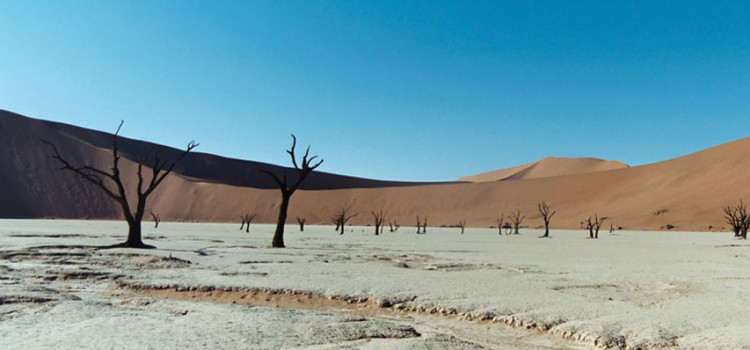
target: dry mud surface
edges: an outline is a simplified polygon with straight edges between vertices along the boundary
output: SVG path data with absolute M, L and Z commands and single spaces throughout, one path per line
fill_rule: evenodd
M 750 348 L 750 272 L 748 268 L 750 244 L 733 239 L 730 234 L 666 232 L 633 232 L 603 233 L 599 240 L 586 239 L 583 231 L 553 231 L 550 239 L 539 239 L 540 231 L 524 230 L 517 236 L 500 236 L 492 229 L 467 229 L 463 236 L 458 229 L 429 228 L 427 234 L 418 236 L 413 228 L 403 227 L 398 232 L 374 236 L 370 227 L 353 227 L 340 236 L 330 227 L 309 227 L 301 234 L 295 226 L 287 226 L 287 249 L 269 249 L 273 226 L 255 225 L 248 234 L 234 224 L 161 223 L 159 230 L 144 224 L 146 242 L 157 246 L 157 250 L 97 249 L 124 240 L 125 226 L 119 222 L 19 220 L 0 220 L 0 334 L 3 349 L 191 349 L 195 348 L 244 349 L 574 349 L 603 348 L 652 349 L 727 349 Z

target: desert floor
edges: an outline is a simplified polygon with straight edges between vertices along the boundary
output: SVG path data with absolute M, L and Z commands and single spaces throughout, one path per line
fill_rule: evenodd
M 286 249 L 269 249 L 273 226 L 254 224 L 248 234 L 234 224 L 162 223 L 158 229 L 144 222 L 145 242 L 158 246 L 157 250 L 95 249 L 125 240 L 126 224 L 114 221 L 0 220 L 0 338 L 3 349 L 190 349 L 194 348 L 259 349 L 385 349 L 584 349 L 598 347 L 716 349 L 750 348 L 750 243 L 733 239 L 731 234 L 670 232 L 601 232 L 598 240 L 586 239 L 586 232 L 553 230 L 551 238 L 541 239 L 539 230 L 523 229 L 520 235 L 502 236 L 492 229 L 467 229 L 463 236 L 457 228 L 429 228 L 427 234 L 418 236 L 410 226 L 375 237 L 372 227 L 351 227 L 341 236 L 330 227 L 310 226 L 302 234 L 296 226 L 287 226 Z

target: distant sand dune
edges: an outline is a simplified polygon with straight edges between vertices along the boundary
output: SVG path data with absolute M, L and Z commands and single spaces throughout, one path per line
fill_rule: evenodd
M 507 180 L 519 180 L 580 174 L 608 170 L 627 168 L 627 165 L 618 161 L 610 160 L 604 160 L 593 158 L 570 158 L 546 157 L 546 158 L 530 163 L 514 167 L 487 172 L 460 178 L 459 181 L 478 182 L 504 181 Z
M 486 227 L 496 224 L 496 215 L 518 209 L 529 215 L 524 226 L 536 227 L 542 224 L 535 204 L 544 200 L 558 211 L 552 222 L 553 228 L 578 228 L 582 220 L 595 213 L 612 218 L 603 225 L 608 229 L 610 223 L 630 229 L 658 229 L 669 224 L 683 230 L 717 229 L 724 226 L 721 208 L 742 198 L 750 200 L 750 137 L 682 157 L 658 163 L 630 168 L 619 162 L 585 158 L 580 159 L 548 158 L 518 167 L 463 178 L 466 182 L 428 184 L 369 180 L 324 173 L 313 173 L 304 186 L 292 199 L 289 215 L 289 225 L 295 223 L 295 216 L 307 217 L 308 224 L 329 224 L 331 214 L 346 205 L 359 214 L 351 224 L 365 225 L 370 223 L 370 211 L 384 209 L 387 222 L 396 220 L 402 227 L 400 232 L 412 232 L 416 214 L 428 218 L 429 226 L 452 225 L 466 219 L 467 226 Z M 120 214 L 116 206 L 95 188 L 66 172 L 52 171 L 56 166 L 49 157 L 49 151 L 38 139 L 43 138 L 56 143 L 67 156 L 106 168 L 111 164 L 109 149 L 112 135 L 67 125 L 32 119 L 0 110 L 0 194 L 0 218 L 119 218 Z M 186 221 L 235 222 L 244 213 L 257 213 L 256 222 L 274 223 L 280 198 L 278 192 L 258 170 L 262 168 L 283 171 L 277 166 L 196 153 L 190 155 L 157 191 L 150 202 L 151 210 L 159 212 L 165 221 Z M 139 151 L 150 148 L 152 144 L 123 138 L 123 150 L 126 155 L 122 163 L 127 183 L 133 184 L 135 164 L 131 161 Z M 158 145 L 158 151 L 168 154 L 179 151 Z

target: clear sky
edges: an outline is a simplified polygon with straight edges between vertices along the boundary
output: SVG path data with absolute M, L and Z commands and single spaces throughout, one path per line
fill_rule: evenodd
M 596 157 L 638 165 L 676 157 L 746 136 L 750 120 L 750 2 L 746 1 L 383 1 L 67 1 L 0 0 L 0 108 L 37 118 L 53 120 L 110 132 L 124 119 L 123 135 L 178 147 L 195 138 L 201 145 L 197 151 L 288 166 L 289 132 L 297 135 L 301 146 L 312 144 L 312 151 L 326 160 L 320 171 L 391 180 L 453 180 L 460 176 L 522 164 L 547 156 Z

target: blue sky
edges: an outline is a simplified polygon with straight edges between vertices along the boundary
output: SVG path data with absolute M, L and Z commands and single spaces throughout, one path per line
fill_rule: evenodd
M 747 136 L 750 111 L 750 2 L 702 1 L 332 1 L 26 1 L 0 0 L 0 108 L 30 116 L 112 132 L 124 118 L 123 135 L 178 147 L 195 138 L 202 144 L 197 151 L 286 165 L 291 132 L 325 160 L 322 171 L 373 178 L 399 180 L 452 180 L 460 176 L 517 165 L 547 156 L 598 157 L 638 165 L 675 157 Z

